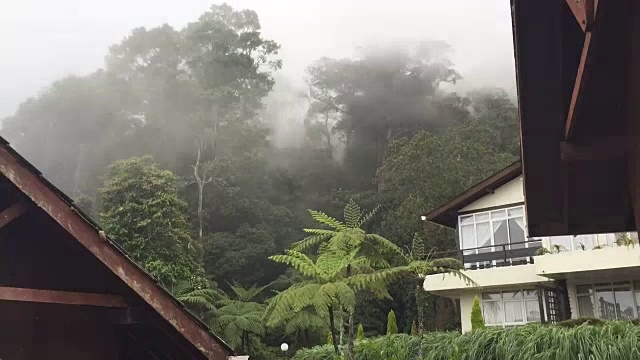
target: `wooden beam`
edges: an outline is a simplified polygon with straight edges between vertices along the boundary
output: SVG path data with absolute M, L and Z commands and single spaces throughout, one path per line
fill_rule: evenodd
M 597 0 L 566 0 L 567 4 L 571 10 L 576 20 L 583 31 L 584 32 L 589 31 L 591 25 L 593 24 L 599 1 Z
M 590 59 L 592 32 L 587 32 L 585 36 L 582 52 L 574 84 L 569 110 L 567 116 L 565 128 L 565 138 L 570 139 L 574 132 L 576 121 L 576 109 L 579 104 L 583 94 L 582 94 L 585 82 L 585 69 L 588 65 Z
M 60 291 L 11 287 L 0 287 L 0 300 L 9 301 L 29 302 L 59 304 L 78 305 L 93 306 L 115 308 L 125 308 L 128 306 L 123 296 L 106 294 L 88 293 Z
M 29 202 L 22 200 L 12 205 L 6 209 L 0 212 L 0 229 L 4 227 L 10 223 L 17 218 L 26 213 L 29 207 Z
M 183 309 L 168 292 L 156 283 L 154 279 L 129 259 L 115 246 L 101 237 L 98 230 L 78 214 L 65 200 L 42 181 L 41 177 L 4 146 L 0 146 L 0 173 L 6 177 L 36 205 L 43 210 L 104 265 L 134 291 L 159 314 L 209 359 L 220 360 L 225 360 L 227 356 L 234 353 L 230 347 L 214 336 L 204 327 L 199 324 L 196 319 Z
M 640 23 L 636 21 L 632 21 L 629 31 L 629 41 L 630 53 L 626 63 L 629 68 L 628 87 L 628 95 L 627 99 L 628 109 L 627 119 L 628 125 L 628 140 L 629 152 L 627 168 L 630 199 L 636 230 L 640 230 L 640 101 L 638 101 L 640 93 Z M 640 4 L 636 1 L 630 1 L 630 18 L 633 19 L 640 16 Z
M 584 32 L 587 27 L 587 23 L 586 10 L 584 4 L 584 0 L 566 0 L 567 4 L 571 10 L 576 20 Z
M 608 161 L 614 159 L 622 159 L 628 152 L 629 147 L 625 138 L 617 137 L 609 137 L 607 138 L 600 139 L 591 144 L 585 145 L 577 145 L 573 143 L 565 142 L 560 142 L 561 156 L 562 160 L 571 162 L 576 161 Z

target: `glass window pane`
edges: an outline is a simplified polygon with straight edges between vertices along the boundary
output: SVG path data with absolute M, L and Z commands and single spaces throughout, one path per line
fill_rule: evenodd
M 635 293 L 636 307 L 636 315 L 639 319 L 640 317 L 640 291 L 636 291 Z
M 572 236 L 555 236 L 549 238 L 552 249 L 549 249 L 553 252 L 555 252 L 555 247 L 559 247 L 560 251 L 569 251 L 573 250 L 572 245 Z
M 504 300 L 508 300 L 521 299 L 523 298 L 522 293 L 521 291 L 511 291 L 509 292 L 505 291 L 501 293 Z
M 576 288 L 578 294 L 590 294 L 592 290 L 591 285 L 577 285 Z
M 595 317 L 592 296 L 579 296 L 577 297 L 578 305 L 578 313 L 579 317 Z
M 501 293 L 499 292 L 484 292 L 486 293 L 482 293 L 482 299 L 485 300 L 498 300 L 502 299 Z
M 574 238 L 574 246 L 576 250 L 579 250 L 584 248 L 586 250 L 592 250 L 596 245 L 596 240 L 594 235 L 579 235 Z
M 488 212 L 484 212 L 484 213 L 475 214 L 475 221 L 478 222 L 485 221 L 489 221 L 490 219 L 489 213 Z
M 527 322 L 540 322 L 541 320 L 540 312 L 540 308 L 538 300 L 525 300 L 525 309 Z
M 524 225 L 523 218 L 514 218 L 508 220 L 510 240 L 512 244 L 516 244 L 511 247 L 512 249 L 525 247 L 525 240 Z
M 476 223 L 476 235 L 478 248 L 478 252 L 491 252 L 492 248 L 490 247 L 491 243 L 491 231 L 489 222 L 485 222 L 481 223 Z
M 483 311 L 483 316 L 484 320 L 487 325 L 491 325 L 502 324 L 504 321 L 504 313 L 502 307 L 502 302 L 494 301 L 483 301 L 482 305 Z
M 634 289 L 637 291 L 640 291 L 640 280 L 637 280 L 633 282 Z
M 509 240 L 508 239 L 508 233 L 507 224 L 506 220 L 499 220 L 497 221 L 493 221 L 493 227 L 494 243 L 497 244 L 508 244 Z M 502 248 L 498 249 L 502 251 Z
M 497 210 L 491 212 L 491 219 L 504 219 L 506 216 L 506 211 L 504 210 Z
M 524 213 L 523 208 L 524 207 L 519 207 L 515 208 L 509 209 L 507 210 L 509 218 L 510 217 L 522 217 Z
M 516 301 L 504 301 L 504 305 L 505 321 L 507 323 L 519 323 L 524 322 L 522 307 L 522 302 L 518 300 Z
M 469 215 L 467 216 L 461 216 L 460 219 L 460 224 L 463 225 L 468 224 L 472 224 L 473 222 L 473 215 Z
M 465 225 L 461 226 L 460 230 L 461 244 L 461 249 L 471 249 L 476 248 L 475 229 L 474 224 L 470 225 Z M 472 252 L 465 252 L 465 254 L 474 253 Z
M 616 319 L 616 306 L 614 298 L 613 291 L 609 289 L 597 289 L 596 292 L 596 301 L 599 312 L 600 318 L 605 319 Z
M 523 292 L 524 298 L 529 299 L 538 299 L 537 290 L 533 289 L 525 289 L 527 290 L 523 290 Z
M 616 302 L 616 307 L 618 319 L 623 320 L 627 320 L 635 318 L 635 314 L 634 309 L 635 306 L 634 301 L 634 296 L 630 289 L 631 288 L 620 288 L 614 290 L 614 294 Z

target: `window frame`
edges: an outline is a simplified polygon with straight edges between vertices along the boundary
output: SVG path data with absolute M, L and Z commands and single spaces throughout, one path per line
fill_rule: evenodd
M 509 220 L 521 218 L 523 223 L 524 243 L 525 248 L 529 248 L 529 239 L 527 232 L 526 212 L 523 204 L 519 204 L 499 208 L 481 209 L 476 211 L 458 215 L 457 231 L 458 233 L 458 247 L 465 255 L 478 254 L 479 252 L 478 246 L 477 227 L 477 223 L 486 223 L 486 220 L 476 221 L 477 216 L 487 215 L 489 219 L 488 222 L 491 236 L 489 245 L 485 245 L 484 249 L 488 249 L 492 252 L 497 251 L 495 247 L 507 246 L 507 249 L 511 249 L 511 234 Z M 495 240 L 494 223 L 498 221 L 505 221 L 506 225 L 507 240 L 507 244 L 496 244 Z M 475 246 L 470 248 L 465 249 L 463 243 L 462 226 L 473 225 L 474 233 Z M 505 216 L 494 220 L 492 217 L 492 213 L 497 211 L 502 211 Z M 522 215 L 509 215 L 509 210 L 519 209 Z M 467 218 L 471 217 L 471 223 L 462 224 L 462 218 Z M 495 265 L 495 259 L 492 263 Z
M 504 327 L 525 325 L 531 323 L 541 323 L 542 319 L 545 315 L 544 313 L 540 313 L 539 321 L 530 321 L 528 318 L 527 308 L 526 306 L 527 302 L 531 302 L 535 301 L 538 310 L 540 307 L 540 299 L 538 294 L 539 289 L 525 287 L 514 290 L 487 291 L 480 294 L 481 302 L 481 309 L 486 326 L 499 326 Z M 501 311 L 501 322 L 497 323 L 487 323 L 484 308 L 486 303 L 499 303 Z M 520 309 L 523 320 L 522 322 L 506 322 L 506 303 L 515 303 L 517 302 L 520 304 Z M 515 292 L 519 293 L 518 299 L 510 298 L 504 299 L 504 293 L 512 293 Z M 484 294 L 500 294 L 500 299 L 485 299 Z M 533 291 L 535 295 L 529 297 L 525 296 L 525 291 Z
M 614 299 L 614 304 L 618 303 L 615 290 L 623 288 L 629 288 L 634 302 L 633 310 L 634 312 L 634 319 L 640 319 L 640 304 L 638 300 L 640 299 L 640 280 L 630 280 L 626 281 L 620 282 L 588 283 L 575 284 L 576 308 L 579 318 L 584 317 L 580 312 L 578 304 L 580 298 L 590 298 L 593 308 L 593 314 L 595 318 L 605 320 L 600 313 L 600 307 L 598 304 L 596 296 L 598 290 L 608 290 L 612 292 Z M 578 286 L 588 286 L 589 292 L 584 294 L 578 294 Z M 616 318 L 610 320 L 620 320 L 618 313 L 616 310 Z

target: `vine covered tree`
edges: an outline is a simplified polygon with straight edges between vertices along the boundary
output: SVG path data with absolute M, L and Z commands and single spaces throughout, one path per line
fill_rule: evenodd
M 158 168 L 153 162 L 151 156 L 118 161 L 110 167 L 101 192 L 101 219 L 106 233 L 120 245 L 140 264 L 166 287 L 171 289 L 179 283 L 185 281 L 202 286 L 207 284 L 203 268 L 197 260 L 197 244 L 192 241 L 186 214 L 186 203 L 178 197 L 175 177 L 171 172 Z

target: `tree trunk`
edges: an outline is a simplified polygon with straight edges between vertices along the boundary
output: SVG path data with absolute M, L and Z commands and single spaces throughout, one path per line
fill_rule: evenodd
M 355 334 L 354 333 L 354 321 L 353 312 L 349 312 L 349 321 L 348 325 L 349 329 L 348 348 L 348 352 L 349 360 L 356 360 L 355 358 L 354 341 Z
M 333 306 L 329 306 L 329 315 L 330 331 L 335 353 L 337 355 L 339 355 L 339 350 L 337 338 L 336 333 L 335 322 L 334 315 Z
M 419 340 L 418 359 L 423 359 L 423 350 L 424 346 L 423 342 L 424 320 L 424 291 L 421 284 L 418 284 L 416 291 L 416 299 L 418 318 L 418 332 Z

